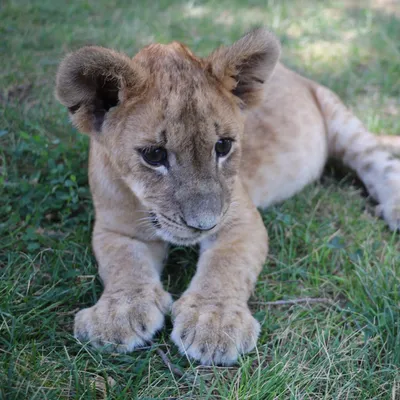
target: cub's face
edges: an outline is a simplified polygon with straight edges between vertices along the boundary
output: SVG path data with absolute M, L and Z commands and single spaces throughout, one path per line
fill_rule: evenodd
M 57 78 L 57 93 L 59 100 L 69 108 L 73 121 L 80 130 L 92 134 L 107 150 L 111 161 L 123 180 L 141 202 L 161 238 L 177 244 L 192 244 L 217 231 L 228 215 L 239 169 L 245 109 L 261 100 L 264 83 L 275 66 L 279 53 L 279 47 L 275 38 L 263 29 L 247 35 L 230 48 L 217 49 L 208 59 L 197 58 L 183 45 L 176 43 L 169 45 L 152 45 L 145 48 L 132 59 L 122 54 L 102 48 L 88 47 L 71 54 L 61 64 Z
M 166 70 L 154 80 L 147 96 L 140 103 L 128 104 L 115 115 L 117 121 L 124 121 L 119 132 L 114 131 L 106 140 L 106 146 L 114 150 L 111 154 L 126 183 L 150 212 L 150 217 L 160 236 L 169 241 L 182 244 L 193 243 L 216 230 L 225 217 L 231 203 L 231 196 L 239 168 L 241 139 L 243 128 L 243 117 L 238 105 L 232 99 L 201 71 L 193 71 L 189 63 L 186 77 L 183 71 L 177 85 L 172 84 L 174 68 Z M 197 72 L 197 83 L 193 85 L 193 76 Z M 116 115 L 123 112 L 124 116 Z

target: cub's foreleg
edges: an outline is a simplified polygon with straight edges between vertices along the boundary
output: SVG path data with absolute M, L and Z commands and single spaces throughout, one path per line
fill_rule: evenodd
M 172 334 L 172 338 L 182 352 L 204 364 L 220 364 L 229 365 L 236 361 L 238 355 L 249 351 L 255 346 L 260 329 L 258 322 L 252 317 L 247 303 L 267 255 L 268 245 L 267 233 L 259 213 L 243 190 L 239 200 L 235 201 L 228 212 L 224 225 L 214 239 L 209 239 L 201 244 L 201 252 L 196 274 L 189 287 L 179 300 L 174 303 L 173 310 L 174 328 Z
M 344 164 L 355 170 L 373 198 L 379 203 L 378 209 L 392 230 L 400 229 L 400 160 L 394 157 L 394 153 L 399 153 L 399 145 L 398 138 L 389 139 L 385 137 L 381 139 L 368 131 L 357 117 L 352 114 L 343 104 L 339 98 L 328 89 L 320 86 L 315 89 L 316 95 L 326 122 L 328 139 L 329 152 L 331 156 L 342 160 Z
M 127 237 L 121 234 L 115 233 L 102 228 L 95 227 L 93 238 L 93 246 L 99 266 L 99 273 L 104 284 L 104 291 L 100 299 L 94 306 L 82 310 L 76 315 L 74 332 L 76 337 L 81 340 L 89 340 L 95 347 L 107 345 L 108 349 L 125 352 L 143 344 L 153 336 L 156 331 L 162 328 L 164 321 L 164 315 L 169 309 L 172 303 L 171 297 L 162 287 L 160 280 L 160 274 L 163 260 L 165 256 L 166 246 L 164 242 L 145 242 Z

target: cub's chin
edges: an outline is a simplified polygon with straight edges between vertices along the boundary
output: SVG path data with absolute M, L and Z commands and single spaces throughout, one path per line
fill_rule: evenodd
M 205 237 L 207 235 L 201 233 L 197 234 L 192 234 L 191 236 L 183 237 L 177 235 L 169 231 L 162 229 L 158 229 L 157 232 L 157 236 L 163 240 L 170 243 L 175 245 L 188 246 L 195 245 L 202 241 Z

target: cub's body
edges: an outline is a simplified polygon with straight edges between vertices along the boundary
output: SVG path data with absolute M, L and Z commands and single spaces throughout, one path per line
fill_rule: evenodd
M 324 119 L 313 91 L 318 86 L 289 70 L 279 63 L 265 89 L 264 101 L 256 108 L 249 111 L 245 124 L 245 130 L 241 171 L 244 182 L 254 203 L 259 207 L 266 207 L 289 197 L 320 176 L 326 162 L 328 154 L 328 143 Z
M 399 138 L 378 137 L 370 133 L 331 91 L 287 69 L 278 62 L 280 51 L 279 42 L 267 31 L 260 29 L 245 36 L 232 46 L 218 49 L 205 59 L 197 57 L 181 44 L 147 46 L 132 59 L 123 54 L 99 47 L 87 47 L 69 55 L 61 64 L 57 78 L 57 97 L 70 110 L 72 121 L 81 131 L 91 135 L 89 174 L 96 214 L 93 244 L 105 290 L 97 304 L 78 313 L 75 320 L 75 334 L 78 339 L 91 341 L 96 347 L 106 345 L 118 351 L 129 351 L 149 340 L 163 326 L 164 316 L 172 304 L 172 298 L 162 287 L 160 276 L 168 243 L 200 244 L 200 255 L 196 273 L 188 289 L 172 307 L 174 323 L 172 338 L 182 352 L 203 363 L 230 364 L 255 346 L 260 327 L 249 311 L 247 303 L 267 255 L 268 236 L 256 207 L 266 207 L 291 196 L 319 177 L 329 156 L 338 158 L 355 171 L 379 205 L 380 212 L 392 229 L 400 228 L 400 161 L 392 155 L 400 149 Z

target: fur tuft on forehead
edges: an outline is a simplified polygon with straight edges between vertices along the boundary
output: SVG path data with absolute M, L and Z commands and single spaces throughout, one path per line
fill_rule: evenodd
M 173 42 L 169 44 L 152 44 L 145 47 L 132 59 L 145 68 L 153 76 L 163 75 L 166 73 L 184 79 L 187 72 L 204 74 L 204 70 L 206 65 L 205 61 L 192 53 L 188 47 L 181 43 L 177 42 Z

